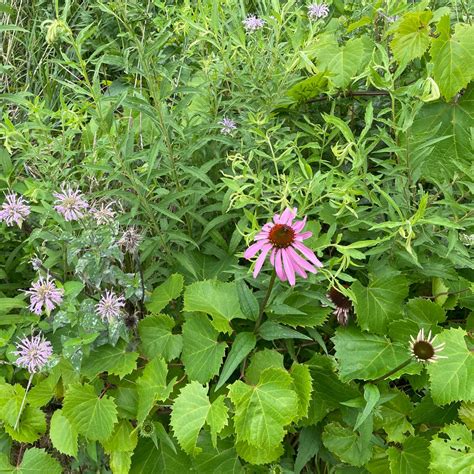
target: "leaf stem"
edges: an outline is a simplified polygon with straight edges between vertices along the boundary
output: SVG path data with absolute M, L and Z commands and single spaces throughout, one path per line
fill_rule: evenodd
M 383 380 L 397 372 L 405 367 L 411 363 L 413 359 L 411 357 L 395 368 L 391 370 L 382 376 L 370 381 L 370 383 L 375 383 Z
M 17 418 L 15 422 L 14 429 L 16 431 L 20 420 L 23 409 L 25 404 L 26 398 L 32 382 L 33 374 L 34 373 L 31 373 L 29 378 L 26 390 L 20 408 Z
M 269 299 L 275 282 L 276 276 L 276 272 L 274 269 L 273 271 L 266 294 L 262 302 L 257 320 L 254 331 L 254 333 L 257 333 L 260 326 L 262 322 L 264 311 Z

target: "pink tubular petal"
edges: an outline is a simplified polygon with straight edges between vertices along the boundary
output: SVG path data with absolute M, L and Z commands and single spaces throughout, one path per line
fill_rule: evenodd
M 275 266 L 275 254 L 277 249 L 275 248 L 273 248 L 273 249 L 270 256 L 270 262 L 272 266 Z
M 283 270 L 282 263 L 281 249 L 277 249 L 275 256 L 275 267 L 276 273 L 278 277 L 281 281 L 286 281 L 286 276 Z
M 303 268 L 302 268 L 293 260 L 292 259 L 292 264 L 296 274 L 297 274 L 303 278 L 306 279 L 307 277 L 307 275 Z
M 258 241 L 250 246 L 245 252 L 244 254 L 244 258 L 249 259 L 253 257 L 258 251 L 262 249 L 262 248 L 265 244 L 265 241 Z
M 282 224 L 288 224 L 288 221 L 294 217 L 291 209 L 287 207 L 281 215 L 280 222 Z
M 300 242 L 306 239 L 311 237 L 313 234 L 312 232 L 308 231 L 307 232 L 301 233 L 297 233 L 295 237 L 295 240 L 300 241 Z
M 292 226 L 293 230 L 297 233 L 301 231 L 303 229 L 306 224 L 307 217 L 305 216 L 303 220 L 295 222 Z
M 278 224 L 281 223 L 281 218 L 279 214 L 275 214 L 273 218 L 273 220 L 274 224 Z
M 255 266 L 253 274 L 253 277 L 256 278 L 262 267 L 264 263 L 266 257 L 272 246 L 271 244 L 267 244 L 263 246 L 262 251 L 257 260 Z
M 292 247 L 288 247 L 287 250 L 292 258 L 293 262 L 303 269 L 312 273 L 317 273 L 317 270 L 308 262 L 301 257 Z
M 293 242 L 293 247 L 300 251 L 303 255 L 315 265 L 318 267 L 323 267 L 322 263 L 319 260 L 311 250 L 301 243 L 297 241 Z
M 255 241 L 268 239 L 269 235 L 269 233 L 267 232 L 259 232 L 255 237 L 254 239 Z
M 295 286 L 295 271 L 293 267 L 291 259 L 288 253 L 287 254 L 287 249 L 282 249 L 281 254 L 282 252 L 283 265 L 286 275 L 291 286 Z

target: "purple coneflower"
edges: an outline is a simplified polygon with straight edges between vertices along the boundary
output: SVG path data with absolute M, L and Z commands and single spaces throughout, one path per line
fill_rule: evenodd
M 20 367 L 26 368 L 31 375 L 41 370 L 51 357 L 53 350 L 50 342 L 44 339 L 43 335 L 37 335 L 30 338 L 26 337 L 19 342 L 17 346 L 17 350 L 13 353 L 19 356 L 16 361 L 16 364 Z
M 297 211 L 296 207 L 292 210 L 288 208 L 280 215 L 274 215 L 273 221 L 264 225 L 262 229 L 255 237 L 256 242 L 245 251 L 244 256 L 247 260 L 251 258 L 258 252 L 261 252 L 256 262 L 253 274 L 255 279 L 262 267 L 267 255 L 271 249 L 270 262 L 275 268 L 276 274 L 280 280 L 284 281 L 288 280 L 291 286 L 295 285 L 295 274 L 307 278 L 306 270 L 312 273 L 317 273 L 317 269 L 312 266 L 322 267 L 322 264 L 311 250 L 301 243 L 302 241 L 312 236 L 312 232 L 301 232 L 306 224 L 306 216 L 303 220 L 293 223 L 293 219 L 296 217 Z M 296 252 L 299 251 L 303 256 Z
M 20 228 L 23 222 L 30 213 L 30 208 L 27 203 L 22 196 L 18 196 L 16 193 L 11 192 L 5 195 L 6 201 L 2 204 L 2 208 L 0 210 L 0 221 L 4 220 L 7 226 L 13 226 L 15 222 Z
M 254 15 L 248 15 L 246 19 L 242 21 L 242 22 L 247 33 L 250 33 L 256 31 L 260 29 L 265 25 L 265 20 L 261 19 Z
M 410 348 L 409 352 L 417 361 L 422 362 L 427 362 L 432 363 L 436 361 L 441 358 L 448 358 L 445 356 L 440 356 L 438 353 L 444 349 L 446 343 L 442 343 L 436 346 L 433 345 L 434 342 L 437 336 L 431 337 L 431 330 L 426 338 L 425 337 L 423 327 L 419 332 L 416 338 L 410 337 Z
M 316 20 L 318 19 L 327 17 L 329 14 L 329 8 L 327 4 L 325 3 L 317 4 L 319 3 L 313 3 L 308 6 L 308 17 L 312 20 Z
M 237 127 L 235 122 L 231 119 L 224 117 L 219 123 L 222 127 L 220 131 L 222 134 L 227 135 L 231 134 Z
M 102 203 L 99 208 L 94 207 L 92 210 L 92 215 L 96 221 L 98 225 L 102 225 L 107 224 L 114 220 L 116 214 L 112 207 L 113 203 L 106 204 Z
M 338 323 L 345 326 L 348 322 L 349 314 L 352 308 L 352 304 L 351 300 L 347 297 L 335 287 L 332 287 L 326 295 L 336 307 L 333 313 L 336 316 Z
M 109 323 L 118 318 L 122 315 L 122 309 L 125 305 L 125 298 L 122 296 L 118 296 L 112 291 L 107 290 L 101 298 L 99 302 L 96 306 L 96 311 L 103 321 L 108 321 Z
M 56 287 L 55 283 L 50 279 L 50 275 L 46 275 L 46 279 L 40 276 L 37 282 L 32 283 L 32 287 L 25 293 L 30 295 L 30 305 L 29 310 L 36 314 L 39 315 L 43 312 L 43 306 L 45 306 L 46 312 L 49 313 L 62 302 L 63 298 L 64 290 Z
M 122 237 L 118 240 L 118 244 L 124 248 L 124 250 L 130 253 L 134 253 L 137 251 L 142 239 L 142 236 L 135 226 L 131 226 L 123 233 Z
M 73 191 L 72 187 L 62 185 L 61 192 L 53 193 L 56 198 L 54 209 L 64 217 L 66 221 L 73 221 L 78 220 L 84 217 L 84 212 L 89 206 L 78 189 Z

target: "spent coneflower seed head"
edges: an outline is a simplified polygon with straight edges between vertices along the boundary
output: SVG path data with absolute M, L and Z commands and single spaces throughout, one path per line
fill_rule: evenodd
M 44 339 L 43 335 L 38 335 L 36 336 L 26 337 L 19 341 L 17 345 L 17 350 L 13 353 L 19 356 L 16 361 L 16 365 L 27 369 L 30 374 L 38 372 L 46 365 L 52 354 L 53 350 L 50 342 Z
M 416 339 L 411 336 L 410 339 L 410 349 L 409 351 L 410 355 L 420 362 L 426 363 L 432 363 L 441 358 L 447 358 L 446 356 L 442 356 L 438 354 L 445 348 L 445 342 L 435 346 L 434 342 L 437 336 L 433 336 L 433 338 L 430 330 L 426 338 L 425 336 L 423 327 L 418 333 Z
M 24 198 L 12 192 L 5 194 L 5 201 L 2 205 L 0 212 L 0 221 L 5 221 L 7 226 L 12 226 L 15 224 L 21 228 L 23 222 L 30 213 L 30 208 Z
M 337 319 L 338 323 L 345 326 L 348 322 L 350 312 L 352 308 L 352 303 L 350 299 L 341 292 L 335 287 L 332 287 L 326 295 L 336 307 L 333 312 Z

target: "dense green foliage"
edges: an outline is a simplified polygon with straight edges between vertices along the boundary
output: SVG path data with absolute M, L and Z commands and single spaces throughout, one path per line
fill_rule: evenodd
M 0 192 L 22 195 L 32 210 L 21 226 L 0 224 L 0 472 L 163 473 L 313 472 L 470 474 L 474 460 L 474 365 L 473 226 L 474 10 L 469 0 L 397 1 L 368 0 L 328 2 L 329 15 L 310 19 L 306 3 L 294 0 L 218 1 L 115 0 L 13 1 L 0 4 L 2 59 L 0 67 Z M 269 262 L 254 280 L 243 253 L 263 225 L 287 207 L 296 208 L 313 235 L 304 242 L 324 264 L 318 273 L 290 284 L 275 278 Z M 110 204 L 116 216 L 104 224 L 87 213 L 83 219 L 67 220 L 56 210 L 55 196 L 64 184 L 80 189 L 92 208 Z M 41 332 L 54 348 L 47 365 L 31 376 L 17 361 L 17 340 Z M 28 288 L 48 273 L 62 292 L 62 302 L 49 312 L 30 312 Z M 435 344 L 445 344 L 436 362 L 425 364 L 410 356 L 409 340 L 421 331 L 438 335 Z M 95 308 L 107 289 L 126 299 L 119 318 L 101 318 Z M 127 249 L 122 236 L 132 225 L 142 237 L 138 250 Z M 247 32 L 242 22 L 251 13 L 266 21 L 262 28 Z M 349 306 L 349 325 L 333 316 L 339 300 Z M 223 118 L 233 119 L 237 128 L 222 132 Z

